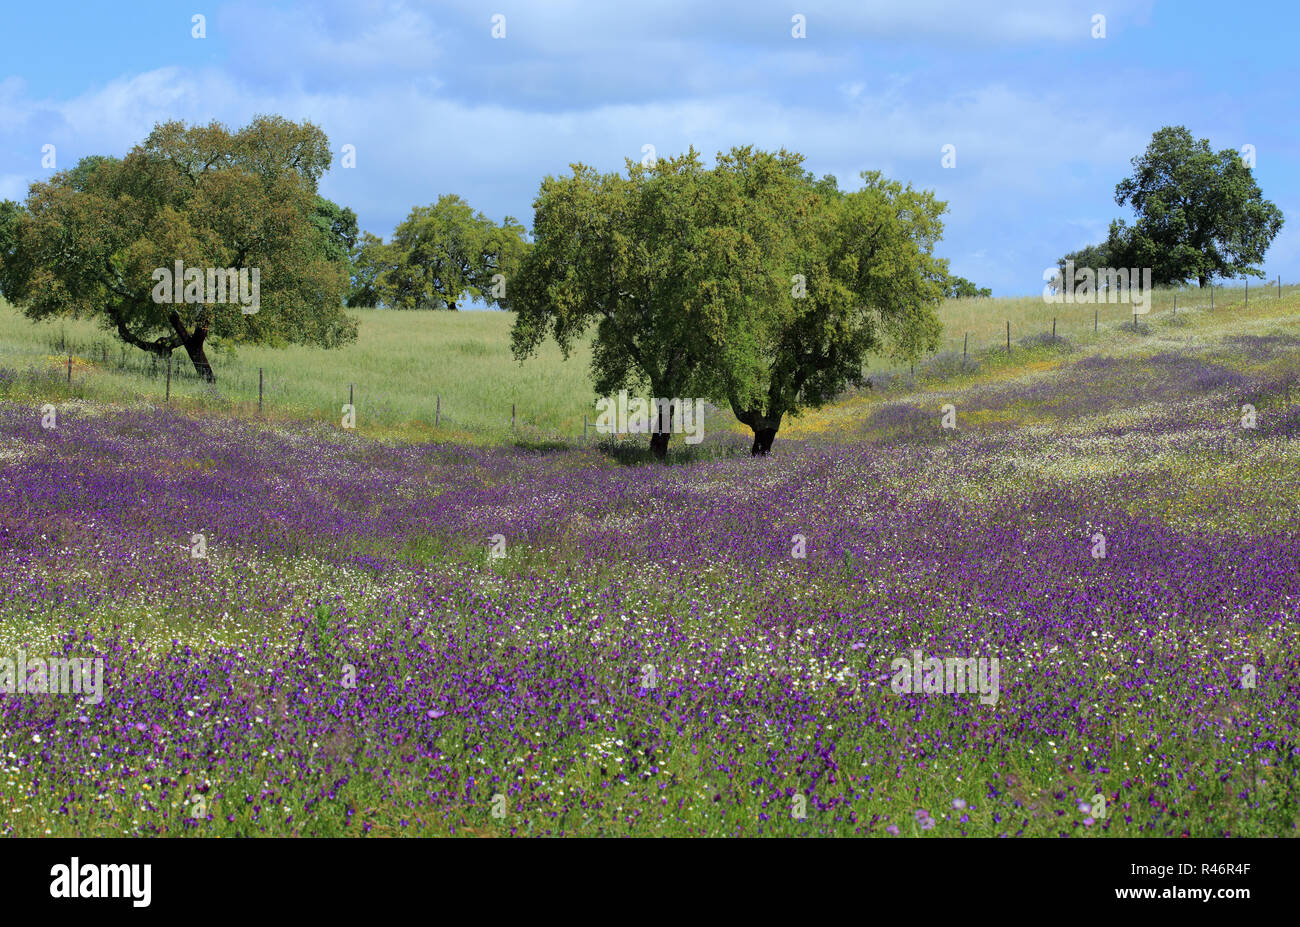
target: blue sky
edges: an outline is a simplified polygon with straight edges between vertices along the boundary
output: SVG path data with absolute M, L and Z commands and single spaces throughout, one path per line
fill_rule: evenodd
M 1300 34 L 1300 7 L 1292 2 L 1227 4 L 1197 0 L 974 0 L 678 2 L 370 2 L 171 2 L 0 4 L 0 33 L 7 37 L 0 67 L 0 198 L 24 198 L 28 184 L 53 172 L 41 164 L 43 145 L 54 144 L 59 170 L 90 154 L 123 154 L 166 119 L 240 126 L 261 112 L 320 124 L 335 150 L 355 145 L 356 168 L 334 167 L 322 180 L 321 193 L 357 211 L 362 228 L 386 237 L 411 208 L 455 192 L 496 220 L 509 214 L 529 225 L 539 181 L 577 161 L 616 171 L 651 143 L 661 157 L 693 146 L 707 157 L 739 143 L 800 151 L 816 174 L 832 173 L 849 189 L 868 168 L 934 191 L 950 205 L 940 252 L 958 273 L 1002 295 L 1041 293 L 1041 272 L 1064 252 L 1102 238 L 1111 218 L 1131 215 L 1113 202 L 1113 190 L 1159 126 L 1182 123 L 1217 149 L 1255 146 L 1257 182 L 1288 219 L 1265 260 L 1267 274 L 1300 282 L 1300 132 L 1296 132 L 1300 68 L 1292 45 Z M 191 37 L 195 12 L 206 17 L 206 39 Z M 793 15 L 805 16 L 806 39 L 791 37 Z M 505 15 L 505 38 L 491 37 L 493 14 Z M 956 147 L 956 167 L 941 167 L 943 145 Z M 1106 38 L 1092 38 L 1094 14 L 1105 15 Z

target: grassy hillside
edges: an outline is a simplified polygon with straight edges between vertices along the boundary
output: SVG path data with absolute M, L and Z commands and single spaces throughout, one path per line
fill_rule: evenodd
M 590 409 L 589 350 L 584 343 L 565 363 L 553 342 L 543 346 L 537 357 L 520 366 L 510 355 L 511 314 L 495 312 L 451 313 L 403 313 L 359 309 L 351 314 L 360 321 L 358 341 L 341 349 L 240 347 L 236 353 L 212 357 L 219 381 L 214 389 L 195 378 L 185 353 L 176 351 L 171 390 L 173 403 L 185 407 L 204 407 L 242 414 L 256 413 L 259 368 L 263 369 L 264 409 L 268 417 L 339 420 L 352 383 L 360 432 L 399 426 L 413 437 L 432 435 L 437 401 L 441 397 L 440 436 L 462 440 L 502 438 L 509 431 L 512 402 L 522 428 L 572 437 L 582 433 L 584 411 Z M 0 367 L 45 370 L 66 378 L 68 351 L 73 352 L 73 388 L 84 398 L 114 402 L 161 401 L 165 392 L 165 365 L 152 368 L 150 358 L 111 339 L 94 322 L 75 319 L 33 324 L 8 305 L 0 302 Z
M 264 414 L 269 418 L 338 421 L 352 383 L 360 433 L 418 439 L 433 438 L 436 406 L 441 397 L 440 438 L 477 443 L 498 443 L 510 438 L 511 405 L 517 410 L 517 439 L 570 441 L 582 436 L 584 416 L 594 418 L 589 345 L 584 342 L 566 363 L 553 343 L 544 344 L 538 356 L 520 365 L 510 355 L 510 312 L 423 313 L 355 310 L 361 331 L 357 342 L 341 349 L 247 347 L 213 358 L 220 380 L 214 389 L 196 379 L 183 352 L 176 352 L 171 391 L 176 406 L 246 415 L 256 414 L 259 368 L 264 378 Z M 999 370 L 1014 370 L 1050 359 L 1065 342 L 1049 340 L 1052 331 L 1071 345 L 1136 343 L 1159 337 L 1179 338 L 1288 314 L 1295 309 L 1300 287 L 1285 287 L 1280 305 L 1276 287 L 1253 285 L 1247 313 L 1244 289 L 1215 288 L 1215 311 L 1211 314 L 1208 294 L 1193 290 L 1157 292 L 1151 314 L 1140 317 L 1136 332 L 1128 305 L 1050 305 L 1040 298 L 951 300 L 940 309 L 945 328 L 940 352 L 910 370 L 873 357 L 867 366 L 880 386 L 892 382 L 910 387 Z M 0 367 L 37 373 L 36 396 L 73 397 L 117 403 L 159 402 L 165 394 L 165 368 L 107 336 L 93 321 L 75 319 L 34 324 L 0 300 Z M 791 438 L 822 429 L 826 417 L 838 414 L 835 407 L 787 421 L 783 434 Z M 715 414 L 709 431 L 744 431 L 727 412 Z M 1011 323 L 1012 357 L 1006 358 L 1007 322 Z M 66 382 L 68 351 L 73 355 L 72 384 Z M 846 409 L 872 398 L 848 396 Z M 970 353 L 965 369 L 960 365 L 964 344 Z

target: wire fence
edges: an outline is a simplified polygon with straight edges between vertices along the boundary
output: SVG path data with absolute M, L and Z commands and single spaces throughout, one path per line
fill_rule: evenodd
M 220 380 L 213 384 L 195 370 L 186 354 L 160 358 L 106 339 L 76 340 L 62 330 L 47 338 L 44 349 L 0 342 L 0 368 L 13 359 L 52 383 L 60 379 L 70 387 L 86 381 L 87 376 L 104 371 L 148 381 L 162 402 L 171 403 L 174 393 L 188 401 L 197 400 L 225 408 L 241 408 L 262 415 L 278 409 L 300 413 L 312 411 L 289 381 L 264 367 L 213 366 Z M 1017 348 L 1043 346 L 1101 336 L 1102 332 L 1116 329 L 1149 335 L 1151 321 L 1177 322 L 1179 313 L 1227 311 L 1296 294 L 1298 285 L 1282 285 L 1280 277 L 1266 285 L 1228 289 L 1221 287 L 1160 291 L 1144 315 L 1134 305 L 1110 301 L 1104 291 L 1095 302 L 1058 305 L 1060 312 L 1034 323 L 1006 318 L 997 335 L 990 336 L 988 318 L 974 338 L 969 330 L 943 339 L 937 353 L 921 360 L 923 370 L 942 375 L 970 371 L 980 357 L 1012 356 Z M 562 440 L 579 438 L 585 443 L 597 436 L 594 421 L 584 416 L 580 435 L 548 433 L 538 423 L 522 418 L 517 402 L 502 410 L 501 426 L 486 429 L 481 418 L 473 422 L 457 419 L 438 393 L 434 393 L 433 429 L 464 433 L 526 429 L 535 436 L 543 434 Z M 339 383 L 337 423 L 343 428 L 356 427 L 356 384 Z M 367 396 L 366 415 L 376 419 L 392 418 L 398 412 L 380 397 Z M 903 369 L 901 365 L 879 367 L 882 385 Z M 914 379 L 916 361 L 906 366 Z
M 397 409 L 381 397 L 362 395 L 354 382 L 338 384 L 338 404 L 327 413 L 297 390 L 294 384 L 270 368 L 211 363 L 218 380 L 214 384 L 197 371 L 187 355 L 179 351 L 170 357 L 160 357 L 101 339 L 77 339 L 60 330 L 49 335 L 43 347 L 0 342 L 0 368 L 16 368 L 50 386 L 85 387 L 92 377 L 107 373 L 145 381 L 148 387 L 136 391 L 163 403 L 196 400 L 210 406 L 269 415 L 279 410 L 324 415 L 342 428 L 354 428 L 357 422 L 358 398 L 364 399 L 366 415 L 375 420 L 399 422 Z M 482 419 L 466 420 L 455 415 L 442 395 L 434 392 L 432 418 L 433 429 L 459 433 L 482 431 L 528 431 L 535 438 L 543 426 L 525 418 L 517 401 L 502 408 L 501 425 L 496 429 L 485 427 Z M 583 420 L 581 431 L 568 437 L 586 440 L 595 436 L 594 422 Z
M 1148 311 L 1142 313 L 1134 303 L 1114 301 L 1103 291 L 1095 301 L 1054 304 L 1052 316 L 1044 314 L 1037 324 L 1023 320 L 999 319 L 997 334 L 991 334 L 987 323 L 974 332 L 962 329 L 942 339 L 937 354 L 950 358 L 956 354 L 969 359 L 980 353 L 1013 353 L 1016 346 L 1053 343 L 1069 339 L 1084 340 L 1112 329 L 1149 333 L 1154 322 L 1178 324 L 1179 314 L 1225 312 L 1255 304 L 1280 301 L 1300 291 L 1300 286 L 1282 283 L 1280 276 L 1266 283 L 1229 288 L 1221 286 L 1155 291 Z

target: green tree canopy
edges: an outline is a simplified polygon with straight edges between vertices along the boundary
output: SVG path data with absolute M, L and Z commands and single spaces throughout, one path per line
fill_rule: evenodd
M 549 333 L 567 358 L 575 341 L 595 323 L 592 368 L 594 387 L 601 394 L 648 385 L 654 398 L 680 398 L 699 395 L 701 362 L 711 346 L 722 342 L 725 321 L 711 313 L 714 296 L 711 289 L 713 238 L 727 231 L 715 228 L 706 174 L 694 149 L 684 156 L 657 159 L 652 165 L 627 161 L 627 178 L 575 163 L 570 176 L 545 178 L 535 201 L 533 244 L 514 283 L 514 307 L 518 312 L 512 334 L 514 354 L 521 360 L 533 353 Z M 669 446 L 667 430 L 651 436 L 651 447 L 662 457 Z
M 332 161 L 327 139 L 318 127 L 263 115 L 234 134 L 219 123 L 190 127 L 176 121 L 161 124 L 123 159 L 85 159 L 73 169 L 32 185 L 25 207 L 4 223 L 13 242 L 1 278 L 6 296 L 31 318 L 96 317 L 126 343 L 163 357 L 183 346 L 200 375 L 216 380 L 204 348 L 208 343 L 308 343 L 333 346 L 356 337 L 356 325 L 342 311 L 348 271 L 330 251 L 337 245 L 316 218 L 316 183 Z M 226 292 L 222 302 L 213 285 L 227 268 L 244 269 L 261 280 L 254 313 Z M 178 260 L 186 271 L 199 271 L 199 281 L 175 281 L 171 300 L 159 296 L 159 271 L 171 272 Z
M 459 195 L 443 195 L 432 206 L 415 208 L 397 228 L 388 244 L 373 235 L 364 236 L 355 263 L 351 305 L 383 305 L 398 309 L 457 309 L 464 297 L 479 298 L 489 305 L 509 308 L 510 280 L 528 248 L 525 228 L 508 215 L 500 226 L 481 213 L 475 213 Z
M 981 288 L 964 277 L 953 275 L 949 275 L 944 288 L 944 297 L 948 299 L 959 299 L 985 297 L 992 297 L 992 292 L 990 288 Z
M 11 200 L 0 201 L 0 295 L 11 301 L 16 301 L 18 293 L 25 284 L 31 273 L 30 266 L 20 266 L 20 257 L 25 260 L 18 252 L 19 227 L 24 218 L 25 212 L 21 204 Z
M 905 358 L 936 347 L 940 328 L 936 312 L 947 264 L 931 256 L 944 206 L 931 197 L 865 172 L 863 190 L 844 195 L 830 176 L 818 180 L 802 169 L 802 157 L 788 152 L 765 153 L 746 146 L 718 156 L 716 167 L 706 171 L 695 152 L 645 165 L 629 161 L 626 178 L 574 164 L 571 177 L 547 177 L 535 202 L 534 245 L 520 273 L 513 338 L 516 357 L 528 357 L 549 333 L 565 352 L 594 322 L 593 379 L 598 392 L 648 384 L 654 398 L 706 397 L 725 403 L 755 432 L 755 454 L 767 453 L 784 415 L 828 402 L 847 385 L 862 382 L 865 355 L 878 349 Z M 670 438 L 666 431 L 651 436 L 651 447 L 662 457 Z
M 353 210 L 341 206 L 317 194 L 314 203 L 312 222 L 319 234 L 323 256 L 327 259 L 348 267 L 358 246 L 359 233 L 357 219 Z
M 1067 267 L 1067 262 L 1073 262 L 1075 268 L 1096 268 L 1128 267 L 1133 266 L 1119 259 L 1125 256 L 1122 249 L 1115 249 L 1115 259 L 1112 259 L 1113 240 L 1099 244 L 1086 246 L 1063 256 L 1057 261 L 1057 277 L 1050 282 L 1054 290 L 1060 290 L 1064 284 Z
M 1084 262 L 1069 254 L 1058 263 L 1074 258 L 1077 266 L 1152 268 L 1152 281 L 1157 285 L 1183 284 L 1194 279 L 1203 287 L 1217 277 L 1264 276 L 1257 266 L 1284 222 L 1279 208 L 1263 198 L 1251 168 L 1233 148 L 1213 152 L 1207 139 L 1197 139 L 1183 126 L 1158 129 L 1143 155 L 1132 159 L 1134 173 L 1116 186 L 1115 203 L 1133 207 L 1137 220 L 1130 226 L 1122 220 L 1112 222 L 1106 243 L 1083 251 Z
M 352 257 L 351 284 L 345 303 L 350 307 L 376 307 L 384 304 L 381 294 L 380 275 L 394 264 L 389 248 L 380 237 L 368 232 L 362 232 L 358 240 Z
M 767 454 L 785 415 L 825 405 L 848 387 L 865 383 L 863 368 L 869 354 L 881 352 L 897 359 L 913 359 L 936 348 L 942 327 L 937 314 L 947 276 L 947 262 L 933 256 L 946 206 L 932 195 L 886 179 L 878 172 L 862 172 L 863 189 L 850 193 L 840 193 L 831 177 L 818 182 L 797 169 L 803 158 L 783 151 L 776 155 L 735 148 L 731 156 L 719 159 L 718 171 L 760 176 L 780 165 L 771 176 L 779 180 L 750 195 L 751 214 L 781 228 L 758 252 L 760 267 L 786 277 L 785 289 L 738 287 L 728 305 L 728 340 L 741 348 L 728 354 L 726 396 L 735 415 L 755 432 L 754 454 Z M 806 292 L 800 293 L 796 275 L 803 275 Z

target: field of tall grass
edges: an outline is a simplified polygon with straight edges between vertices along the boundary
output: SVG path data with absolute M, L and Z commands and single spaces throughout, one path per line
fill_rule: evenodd
M 174 354 L 170 400 L 177 407 L 253 416 L 257 410 L 259 369 L 263 378 L 263 414 L 272 419 L 308 419 L 339 422 L 351 385 L 360 433 L 400 431 L 413 438 L 432 438 L 437 417 L 440 438 L 493 443 L 510 435 L 512 404 L 523 433 L 581 437 L 584 411 L 590 414 L 589 346 L 584 342 L 565 363 L 554 343 L 543 344 L 538 356 L 521 366 L 510 356 L 511 315 L 501 312 L 398 312 L 362 309 L 350 313 L 360 322 L 358 341 L 336 350 L 297 346 L 281 348 L 242 345 L 236 352 L 210 356 L 219 379 L 214 388 L 197 379 L 183 350 Z M 46 370 L 66 379 L 68 353 L 73 355 L 72 386 L 75 396 L 114 403 L 162 402 L 166 392 L 166 366 L 110 337 L 89 320 L 34 323 L 0 301 L 0 365 L 19 370 Z
M 178 408 L 255 416 L 261 371 L 264 416 L 273 421 L 306 419 L 338 423 L 351 386 L 360 434 L 416 440 L 439 439 L 478 444 L 520 442 L 574 442 L 584 435 L 584 419 L 595 420 L 594 393 L 589 376 L 590 342 L 585 339 L 566 362 L 553 342 L 543 343 L 538 355 L 520 365 L 510 353 L 511 312 L 399 312 L 361 308 L 351 313 L 360 322 L 357 342 L 339 349 L 249 346 L 211 357 L 219 379 L 214 388 L 196 378 L 182 350 L 175 353 L 170 390 L 171 403 Z M 947 300 L 939 313 L 945 327 L 939 352 L 911 366 L 871 357 L 866 366 L 879 387 L 893 383 L 911 386 L 1040 363 L 1062 345 L 1127 344 L 1169 333 L 1200 331 L 1208 333 L 1278 315 L 1278 291 L 1276 284 L 1215 288 L 1213 313 L 1208 290 L 1157 289 L 1150 313 L 1135 320 L 1127 304 L 1047 305 L 1041 297 Z M 165 365 L 111 338 L 91 319 L 33 323 L 0 299 L 0 367 L 45 374 L 39 393 L 121 404 L 162 402 L 167 392 Z M 839 413 L 835 406 L 786 420 L 782 433 L 789 437 L 822 430 L 822 421 Z M 746 433 L 727 410 L 714 410 L 709 420 L 712 432 Z M 1300 288 L 1290 284 L 1281 290 L 1284 304 L 1293 300 Z M 1013 355 L 1005 356 L 1009 323 Z M 849 406 L 871 397 L 847 396 Z M 69 352 L 72 356 L 71 383 L 67 377 Z

